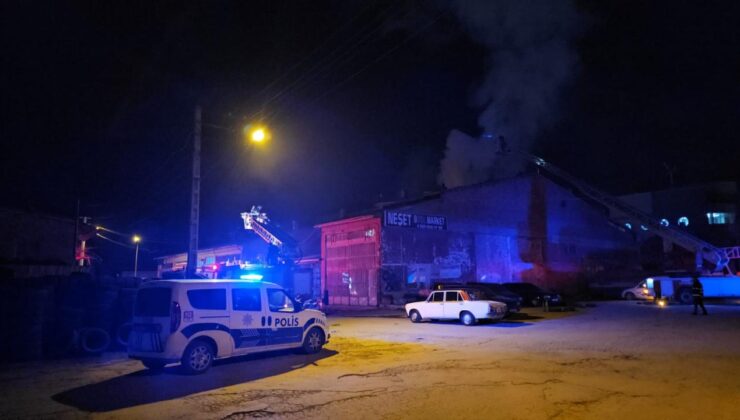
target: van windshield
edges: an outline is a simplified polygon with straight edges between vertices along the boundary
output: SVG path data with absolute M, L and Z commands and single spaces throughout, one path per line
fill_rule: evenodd
M 171 295 L 171 289 L 167 287 L 150 287 L 141 289 L 137 293 L 134 313 L 136 316 L 165 317 L 169 316 Z

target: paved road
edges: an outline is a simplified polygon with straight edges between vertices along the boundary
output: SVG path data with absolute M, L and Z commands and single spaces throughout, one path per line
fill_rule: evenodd
M 551 419 L 556 418 L 740 418 L 740 306 L 709 306 L 710 316 L 691 316 L 689 306 L 673 306 L 666 308 L 623 302 L 609 302 L 572 313 L 545 313 L 533 308 L 516 320 L 470 327 L 445 322 L 413 324 L 404 318 L 330 317 L 333 340 L 320 355 L 306 356 L 284 352 L 224 361 L 203 376 L 182 376 L 175 367 L 155 376 L 120 353 L 97 358 L 7 365 L 0 368 L 0 382 L 5 390 L 0 396 L 0 418 L 46 416 L 69 418 L 253 418 L 463 418 L 482 417 Z

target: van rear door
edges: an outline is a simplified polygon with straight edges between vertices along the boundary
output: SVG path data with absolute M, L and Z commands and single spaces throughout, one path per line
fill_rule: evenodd
M 141 288 L 137 293 L 134 311 L 134 323 L 129 344 L 129 350 L 136 352 L 162 352 L 167 338 L 171 333 L 173 303 L 172 298 L 172 287 L 162 286 Z

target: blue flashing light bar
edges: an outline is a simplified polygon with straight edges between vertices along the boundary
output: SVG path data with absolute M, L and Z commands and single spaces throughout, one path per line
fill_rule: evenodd
M 255 281 L 260 281 L 263 279 L 263 275 L 259 274 L 252 273 L 248 274 L 240 275 L 240 279 L 244 280 Z

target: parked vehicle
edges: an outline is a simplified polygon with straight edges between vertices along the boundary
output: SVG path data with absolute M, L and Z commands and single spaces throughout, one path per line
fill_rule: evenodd
M 662 297 L 672 297 L 682 303 L 688 304 L 693 302 L 691 290 L 692 278 L 690 274 L 684 274 L 680 275 L 672 273 L 666 275 L 649 277 L 645 279 L 645 284 L 651 295 L 655 296 L 657 288 L 660 287 L 660 293 Z M 698 277 L 702 283 L 705 298 L 723 298 L 740 297 L 740 276 L 734 275 L 703 275 Z
M 551 305 L 561 305 L 563 302 L 562 297 L 558 294 L 554 292 L 545 290 L 531 283 L 520 282 L 518 283 L 503 283 L 504 287 L 523 298 L 522 304 L 529 306 L 541 306 L 546 301 Z
M 154 281 L 143 284 L 137 293 L 132 330 L 129 336 L 128 347 L 129 358 L 141 360 L 148 369 L 160 369 L 169 363 L 180 362 L 183 369 L 190 373 L 202 373 L 209 369 L 214 359 L 225 358 L 253 353 L 290 348 L 299 349 L 306 353 L 317 353 L 330 338 L 325 314 L 317 310 L 303 308 L 277 284 L 259 281 L 233 280 L 197 280 L 168 280 Z
M 500 284 L 492 283 L 485 283 L 473 282 L 471 283 L 437 283 L 433 286 L 435 290 L 442 290 L 463 289 L 472 294 L 481 295 L 479 299 L 486 300 L 491 300 L 501 302 L 507 304 L 507 314 L 514 313 L 521 311 L 522 298 L 510 291 Z
M 417 323 L 424 320 L 447 319 L 458 319 L 465 325 L 473 325 L 479 320 L 483 319 L 498 320 L 504 317 L 506 313 L 506 305 L 500 302 L 487 300 L 476 300 L 465 290 L 460 289 L 456 290 L 433 291 L 425 301 L 410 303 L 405 305 L 406 314 L 412 322 Z
M 642 281 L 634 287 L 626 289 L 621 293 L 622 298 L 626 300 L 650 300 L 654 299 L 654 294 L 652 290 L 647 287 L 647 281 Z

